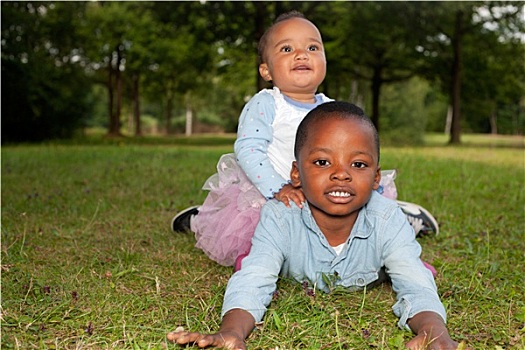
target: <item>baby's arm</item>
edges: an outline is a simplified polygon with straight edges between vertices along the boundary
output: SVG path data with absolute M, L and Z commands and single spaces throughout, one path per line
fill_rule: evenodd
M 241 113 L 237 135 L 234 147 L 235 155 L 239 165 L 252 183 L 263 196 L 268 199 L 273 198 L 275 193 L 288 181 L 277 172 L 272 164 L 268 155 L 268 148 L 273 139 L 273 130 L 272 126 L 275 116 L 275 103 L 272 96 L 267 93 L 259 93 L 248 102 Z
M 406 344 L 408 349 L 425 349 L 429 348 L 438 350 L 441 349 L 447 350 L 452 349 L 457 349 L 458 343 L 452 340 L 449 334 L 444 321 L 438 314 L 430 311 L 424 311 L 419 313 L 418 313 L 408 320 L 408 325 L 416 335 L 413 339 Z
M 179 344 L 191 344 L 195 343 L 199 348 L 212 347 L 236 350 L 245 350 L 246 346 L 244 341 L 255 327 L 255 321 L 252 315 L 247 311 L 240 309 L 234 309 L 227 312 L 223 317 L 220 329 L 217 333 L 207 334 L 196 332 L 171 332 L 167 334 L 167 339 L 171 342 Z

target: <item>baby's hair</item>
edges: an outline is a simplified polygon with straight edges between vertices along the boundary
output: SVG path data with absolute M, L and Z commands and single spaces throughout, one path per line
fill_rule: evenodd
M 301 150 L 307 141 L 310 130 L 310 125 L 315 122 L 321 120 L 325 120 L 330 118 L 349 119 L 357 120 L 368 126 L 372 130 L 379 161 L 380 149 L 379 136 L 376 127 L 362 109 L 355 105 L 347 102 L 335 101 L 320 104 L 308 113 L 299 125 L 296 136 L 294 151 L 295 158 L 297 159 Z
M 258 45 L 258 55 L 259 63 L 265 63 L 266 60 L 264 56 L 266 48 L 268 42 L 268 38 L 276 24 L 294 18 L 298 18 L 307 19 L 301 12 L 294 10 L 287 12 L 280 15 L 276 18 L 270 27 L 266 29 L 266 30 L 260 39 Z

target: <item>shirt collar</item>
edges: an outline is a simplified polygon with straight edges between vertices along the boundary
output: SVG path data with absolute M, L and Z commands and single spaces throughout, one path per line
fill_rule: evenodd
M 350 234 L 349 239 L 354 237 L 359 238 L 365 238 L 369 237 L 372 233 L 370 220 L 368 219 L 367 210 L 366 204 L 359 212 L 358 217 Z M 312 231 L 319 235 L 324 235 L 318 226 L 314 219 L 309 206 L 307 202 L 305 202 L 301 211 L 302 220 L 307 227 Z

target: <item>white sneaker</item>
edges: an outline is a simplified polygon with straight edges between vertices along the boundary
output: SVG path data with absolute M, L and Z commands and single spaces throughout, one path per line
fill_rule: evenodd
M 433 233 L 437 235 L 439 232 L 439 226 L 436 219 L 424 208 L 416 204 L 402 201 L 396 201 L 402 210 L 406 215 L 409 222 L 415 230 L 416 235 L 424 235 Z

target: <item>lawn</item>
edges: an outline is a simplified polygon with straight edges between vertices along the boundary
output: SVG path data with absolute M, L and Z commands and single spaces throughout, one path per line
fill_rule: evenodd
M 188 206 L 201 203 L 207 194 L 199 189 L 205 179 L 213 173 L 219 156 L 232 150 L 232 137 L 208 138 L 146 139 L 9 146 L 2 147 L 1 320 L 1 349 L 178 349 L 165 341 L 165 334 L 179 326 L 192 330 L 211 331 L 219 327 L 222 295 L 233 268 L 219 266 L 194 247 L 192 235 L 170 233 L 169 222 L 174 213 Z M 448 324 L 452 337 L 474 349 L 521 349 L 525 348 L 524 201 L 525 164 L 523 138 L 465 137 L 465 146 L 445 147 L 442 135 L 433 135 L 427 147 L 409 148 L 382 147 L 382 169 L 397 168 L 399 199 L 418 203 L 430 210 L 440 222 L 440 235 L 420 238 L 424 260 L 433 264 L 439 273 L 436 279 L 440 295 L 448 311 Z M 309 295 L 297 284 L 281 279 L 279 290 L 262 324 L 248 339 L 249 349 L 401 349 L 412 334 L 396 327 L 397 320 L 390 309 L 396 297 L 387 284 L 366 292 Z

